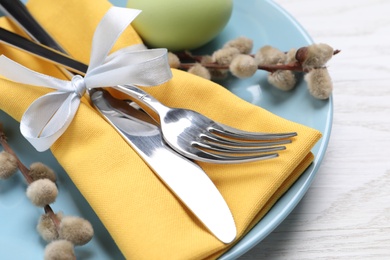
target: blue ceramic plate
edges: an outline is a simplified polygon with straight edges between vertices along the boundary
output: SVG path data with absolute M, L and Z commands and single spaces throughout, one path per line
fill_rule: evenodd
M 332 120 L 332 99 L 325 101 L 316 100 L 310 96 L 304 82 L 300 83 L 295 90 L 288 92 L 282 92 L 268 85 L 266 81 L 266 73 L 258 72 L 254 77 L 244 80 L 230 79 L 220 83 L 237 95 L 248 101 L 283 117 L 319 130 L 323 133 L 323 137 L 312 150 L 315 156 L 314 162 L 288 191 L 274 206 L 268 213 L 252 230 L 224 255 L 220 259 L 234 259 L 242 255 L 261 241 L 281 223 L 295 207 L 307 191 L 313 180 L 324 156 L 330 135 Z M 254 40 L 254 51 L 266 44 L 272 45 L 282 50 L 287 50 L 307 45 L 312 42 L 309 36 L 299 24 L 287 13 L 272 1 L 262 0 L 248 0 L 244 1 L 236 0 L 232 17 L 224 31 L 213 41 L 197 52 L 208 53 L 222 46 L 225 42 L 239 36 L 245 36 Z M 38 153 L 23 139 L 19 132 L 19 124 L 0 110 L 0 119 L 4 124 L 10 143 L 25 164 L 29 166 L 32 162 L 41 161 L 52 167 L 57 173 L 59 178 L 58 182 L 60 191 L 57 201 L 52 205 L 55 211 L 61 210 L 67 215 L 75 215 L 84 217 L 92 222 L 96 233 L 92 241 L 85 246 L 76 248 L 78 259 L 125 259 L 98 218 L 50 152 Z M 0 212 L 1 216 L 0 229 L 0 251 L 3 259 L 43 259 L 43 249 L 46 243 L 41 240 L 35 229 L 38 217 L 43 213 L 41 209 L 33 207 L 24 194 L 25 190 L 25 185 L 19 173 L 9 180 L 0 182 Z M 114 5 L 125 6 L 126 0 L 111 0 Z

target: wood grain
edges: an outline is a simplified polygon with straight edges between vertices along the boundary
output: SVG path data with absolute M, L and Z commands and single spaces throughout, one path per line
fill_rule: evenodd
M 334 84 L 334 119 L 330 143 L 323 163 L 313 184 L 299 205 L 273 233 L 239 259 L 386 259 L 390 259 L 390 0 L 330 0 L 324 1 L 294 0 L 274 0 L 291 14 L 308 32 L 316 42 L 326 43 L 343 51 L 329 63 L 329 68 Z

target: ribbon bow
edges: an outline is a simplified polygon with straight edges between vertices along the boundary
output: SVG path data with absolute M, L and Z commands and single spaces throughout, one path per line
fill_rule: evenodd
M 172 76 L 167 59 L 167 49 L 145 49 L 139 50 L 138 46 L 130 46 L 108 55 L 117 39 L 141 11 L 133 9 L 115 7 L 111 7 L 102 19 L 96 29 L 93 38 L 90 62 L 88 69 L 84 77 L 77 75 L 73 77 L 71 81 L 63 80 L 33 71 L 4 56 L 0 56 L 0 74 L 15 82 L 49 88 L 58 90 L 41 97 L 34 101 L 25 112 L 20 123 L 20 130 L 24 137 L 39 151 L 45 151 L 64 133 L 74 117 L 79 107 L 81 98 L 85 93 L 87 89 L 125 84 L 131 84 L 143 86 L 152 86 L 161 84 L 169 80 Z

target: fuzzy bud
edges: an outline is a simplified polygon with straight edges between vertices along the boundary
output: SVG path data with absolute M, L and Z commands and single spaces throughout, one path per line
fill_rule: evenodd
M 168 52 L 168 63 L 171 69 L 172 68 L 177 68 L 175 69 L 179 68 L 180 64 L 181 64 L 180 60 L 177 55 L 171 52 Z
M 239 78 L 245 78 L 250 77 L 256 72 L 258 68 L 254 58 L 248 55 L 240 54 L 235 57 L 232 61 L 229 67 L 230 70 L 233 75 Z
M 27 187 L 26 194 L 27 196 L 33 204 L 39 207 L 43 207 L 50 204 L 54 202 L 58 194 L 58 190 L 56 185 L 51 180 L 47 179 L 40 179 L 33 182 Z
M 49 214 L 42 214 L 38 222 L 37 227 L 36 227 L 38 232 L 45 241 L 50 242 L 55 240 L 59 238 L 59 235 L 56 227 L 52 219 Z M 57 212 L 56 216 L 60 219 L 62 218 L 62 214 Z
M 318 99 L 328 99 L 332 92 L 333 88 L 333 86 L 331 78 L 327 69 L 328 68 L 316 68 L 318 69 L 313 69 L 308 73 L 306 74 L 304 78 L 307 83 L 308 87 L 308 89 L 311 95 Z
M 236 56 L 241 53 L 240 52 L 237 48 L 231 47 L 227 47 L 218 50 L 213 53 L 212 57 L 214 62 L 221 65 L 229 65 L 235 56 Z
M 326 44 L 321 43 L 319 44 L 313 44 L 307 47 L 303 47 L 299 49 L 298 50 L 296 54 L 296 59 L 300 62 L 301 62 L 303 68 L 307 70 L 309 70 L 313 68 L 317 68 L 322 67 L 331 59 L 334 53 L 334 51 L 332 47 Z
M 238 38 L 228 41 L 223 47 L 223 48 L 232 47 L 238 49 L 241 54 L 250 54 L 252 50 L 253 46 L 253 40 L 245 37 L 238 37 Z
M 37 162 L 32 164 L 31 163 L 30 168 L 29 175 L 34 181 L 40 179 L 46 179 L 44 178 L 51 180 L 52 182 L 56 182 L 56 176 L 53 170 L 44 164 L 39 162 Z
M 46 246 L 44 256 L 44 260 L 76 260 L 76 258 L 74 250 L 74 246 L 70 241 L 64 240 L 57 240 L 50 243 Z
M 293 48 L 289 50 L 286 55 L 285 64 L 289 64 L 297 62 L 296 58 L 296 54 L 297 50 L 294 48 Z
M 61 239 L 65 239 L 71 242 L 76 245 L 83 245 L 87 243 L 92 239 L 94 232 L 93 228 L 90 222 L 84 219 L 79 217 L 68 216 L 63 218 L 62 219 L 60 225 L 59 232 L 59 236 Z
M 296 83 L 296 78 L 293 72 L 288 70 L 278 70 L 268 75 L 268 82 L 272 85 L 281 90 L 286 91 L 290 90 L 294 88 Z
M 0 179 L 7 179 L 14 175 L 18 169 L 17 160 L 15 156 L 5 151 L 2 151 L 0 154 Z
M 255 56 L 255 60 L 258 65 L 273 65 L 277 64 L 284 63 L 286 59 L 286 54 L 278 49 L 268 45 L 261 47 L 256 53 Z
M 188 72 L 195 75 L 199 76 L 208 80 L 212 79 L 211 78 L 211 75 L 207 68 L 200 64 L 201 63 L 197 63 L 189 69 Z
M 204 64 L 213 63 L 214 61 L 211 55 L 204 55 L 203 57 L 202 55 L 201 62 L 199 62 L 203 65 Z

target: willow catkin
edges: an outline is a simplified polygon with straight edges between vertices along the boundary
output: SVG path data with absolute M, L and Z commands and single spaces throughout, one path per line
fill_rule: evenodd
M 2 151 L 0 154 L 0 179 L 7 179 L 14 175 L 17 171 L 18 167 L 17 162 L 17 160 L 15 156 L 5 151 Z
M 57 228 L 49 214 L 42 214 L 40 217 L 36 228 L 38 232 L 45 241 L 50 242 L 55 240 L 59 238 L 59 236 Z M 62 219 L 62 213 L 57 213 L 56 215 L 58 219 Z
M 34 205 L 39 207 L 43 207 L 52 203 L 56 200 L 58 194 L 58 190 L 56 185 L 51 180 L 47 179 L 40 179 L 35 181 L 34 181 L 28 185 L 26 192 L 27 196 Z
M 326 44 L 320 43 L 318 44 L 313 44 L 303 48 L 300 48 L 297 52 L 297 59 L 302 63 L 302 67 L 306 70 L 309 70 L 313 68 L 317 68 L 325 66 L 326 63 L 331 59 L 334 54 L 334 49 L 330 46 Z
M 255 60 L 258 65 L 271 65 L 282 64 L 285 62 L 286 58 L 286 54 L 278 49 L 269 45 L 266 45 L 259 49 L 255 54 Z
M 70 241 L 64 240 L 55 240 L 50 243 L 46 246 L 44 256 L 44 260 L 76 260 L 76 258 L 74 250 L 74 246 Z
M 223 47 L 223 48 L 232 47 L 238 49 L 241 54 L 250 54 L 252 50 L 253 46 L 253 40 L 249 38 L 245 37 L 239 37 L 225 43 Z
M 240 52 L 237 48 L 233 47 L 227 47 L 218 50 L 213 53 L 212 56 L 213 62 L 216 62 L 217 64 L 224 65 L 229 65 L 236 56 L 240 54 Z
M 296 78 L 293 72 L 292 71 L 284 70 L 278 70 L 272 73 L 269 73 L 268 78 L 268 82 L 272 85 L 281 90 L 286 91 L 290 90 L 294 88 L 296 84 Z
M 319 99 L 328 99 L 331 93 L 332 93 L 333 87 L 332 81 L 328 71 L 327 68 L 316 68 L 318 69 L 313 69 L 306 74 L 304 78 L 307 83 L 308 89 L 311 95 L 316 98 Z
M 74 245 L 83 245 L 87 243 L 92 239 L 94 232 L 93 228 L 90 222 L 82 218 L 73 216 L 67 216 L 62 218 L 60 225 L 59 232 L 59 238 L 64 239 L 71 241 Z
M 211 78 L 211 75 L 208 69 L 199 63 L 195 63 L 189 70 L 188 68 L 188 72 L 195 75 L 199 76 L 208 80 L 212 79 Z
M 56 182 L 56 175 L 54 171 L 51 168 L 44 164 L 40 162 L 34 162 L 36 163 L 32 163 L 30 166 L 29 176 L 31 177 L 33 181 L 40 179 L 44 179 L 45 178 L 51 180 L 52 182 Z
M 239 78 L 246 78 L 250 77 L 256 72 L 258 68 L 254 58 L 248 55 L 240 54 L 235 57 L 232 61 L 229 67 L 230 70 L 233 75 Z
M 172 68 L 176 68 L 176 69 L 180 67 L 181 63 L 180 60 L 177 55 L 171 52 L 168 52 L 168 56 L 167 54 L 168 59 L 168 63 L 171 69 Z

